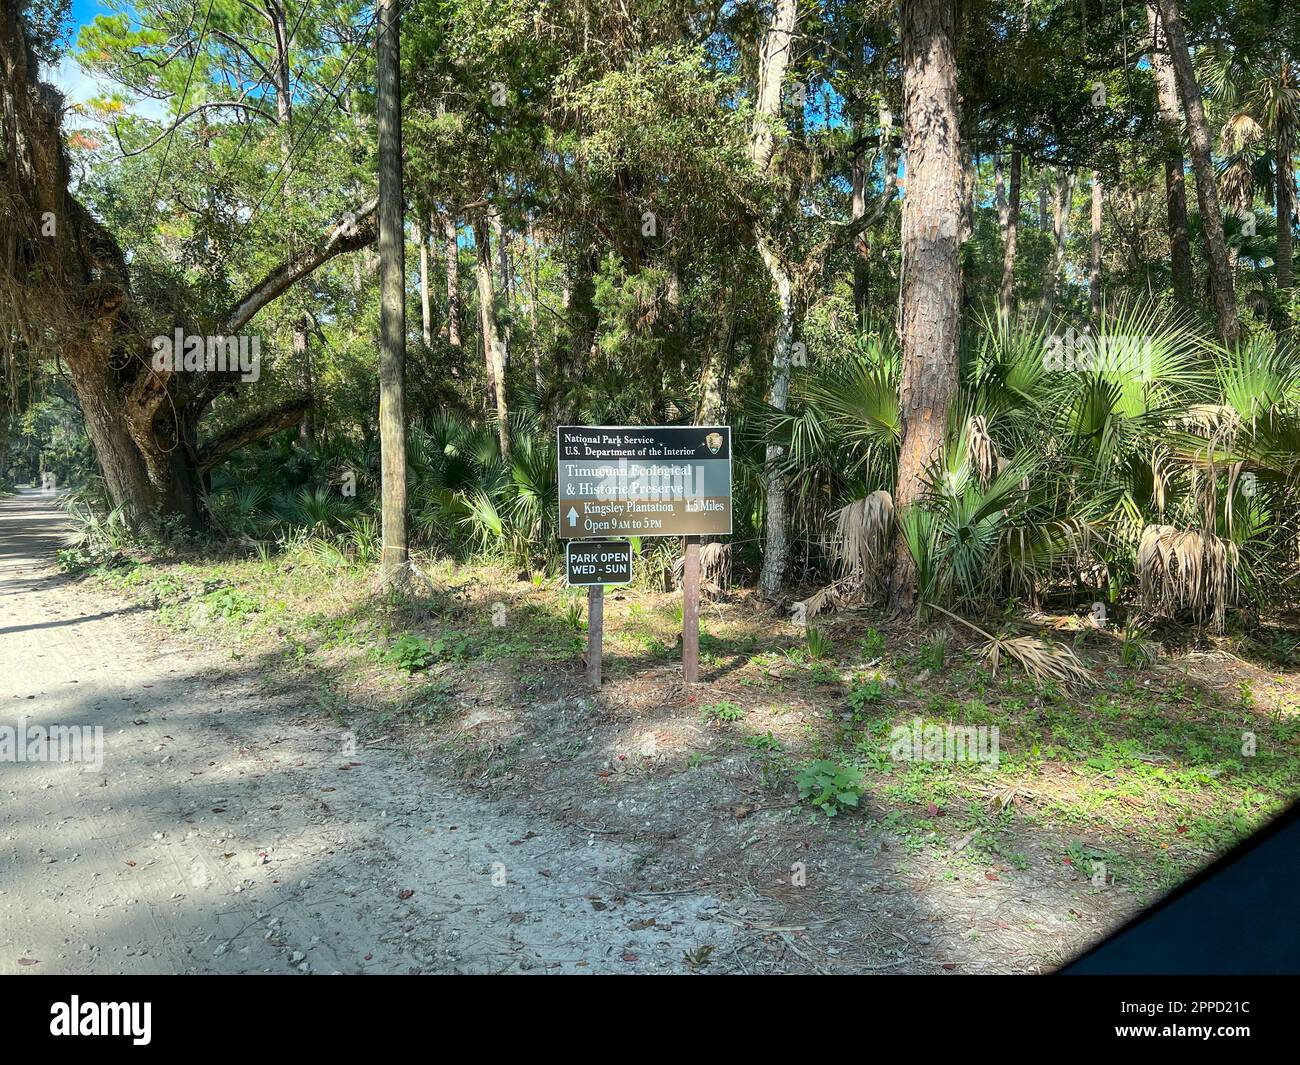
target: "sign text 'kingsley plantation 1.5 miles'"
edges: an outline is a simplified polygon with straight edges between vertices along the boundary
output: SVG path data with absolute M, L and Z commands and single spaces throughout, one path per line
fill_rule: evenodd
M 727 535 L 732 532 L 731 471 L 731 432 L 728 426 L 562 426 L 558 428 L 559 524 L 561 538 Z

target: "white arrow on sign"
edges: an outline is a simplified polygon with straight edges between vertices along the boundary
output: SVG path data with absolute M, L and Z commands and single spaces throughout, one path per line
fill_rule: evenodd
M 576 525 L 577 518 L 578 516 L 575 508 L 571 507 L 567 515 L 569 524 L 572 527 Z

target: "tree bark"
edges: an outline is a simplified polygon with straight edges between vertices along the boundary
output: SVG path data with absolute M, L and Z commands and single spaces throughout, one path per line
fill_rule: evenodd
M 503 373 L 508 370 L 513 344 L 513 340 L 509 312 L 512 305 L 512 272 L 505 228 L 499 209 L 492 207 L 489 216 L 491 238 L 495 241 L 495 256 L 498 275 L 495 292 L 500 294 L 502 306 L 507 311 L 504 322 L 499 315 L 496 322 L 501 343 L 501 364 Z
M 429 226 L 415 222 L 412 227 L 412 235 L 419 249 L 419 282 L 421 305 L 422 338 L 426 347 L 431 346 L 433 337 L 429 274 L 429 255 L 428 242 L 431 230 Z
M 1234 283 L 1228 257 L 1218 197 L 1209 130 L 1179 11 L 1178 0 L 1157 0 L 1188 128 L 1190 151 L 1207 252 L 1211 285 L 1220 336 L 1225 345 L 1236 348 L 1241 338 L 1241 327 L 1237 312 Z
M 1091 232 L 1089 281 L 1091 314 L 1094 322 L 1099 321 L 1101 313 L 1101 275 L 1103 186 L 1099 171 L 1093 169 L 1091 179 L 1091 215 L 1090 222 Z
M 298 369 L 303 394 L 310 398 L 314 390 L 309 345 L 311 322 L 307 315 L 303 314 L 294 318 L 292 343 L 295 363 Z M 298 424 L 300 444 L 305 448 L 313 445 L 315 431 L 309 402 Z
M 510 446 L 504 346 L 499 336 L 495 310 L 495 297 L 489 221 L 481 212 L 474 221 L 476 252 L 476 277 L 480 326 L 489 385 L 498 419 L 498 440 L 503 460 L 508 463 L 510 459 Z
M 381 453 L 381 509 L 382 535 L 381 580 L 385 587 L 401 587 L 410 576 L 407 533 L 406 448 L 404 397 L 405 327 L 405 245 L 403 215 L 399 13 L 396 0 L 378 0 L 377 97 L 380 205 L 381 331 L 379 420 Z
M 770 165 L 776 142 L 785 72 L 788 67 L 798 12 L 797 0 L 776 0 L 761 42 L 758 69 L 758 80 L 754 106 L 755 117 L 750 136 L 750 156 L 756 170 L 764 174 Z
M 444 248 L 447 300 L 447 315 L 446 326 L 449 345 L 457 351 L 461 346 L 461 333 L 462 311 L 459 287 L 459 251 L 457 226 L 454 216 L 448 214 L 443 221 Z
M 242 421 L 215 438 L 200 451 L 198 462 L 198 470 L 201 475 L 205 475 L 226 457 L 251 443 L 302 422 L 312 402 L 311 395 L 296 396 L 274 408 L 260 413 Z
M 542 345 L 540 340 L 538 308 L 539 300 L 539 270 L 540 250 L 531 215 L 527 219 L 526 241 L 528 270 L 530 331 L 531 335 L 534 384 L 539 396 L 543 390 Z
M 782 467 L 785 451 L 784 447 L 769 443 L 765 450 L 764 475 L 766 490 L 765 539 L 764 559 L 759 581 L 759 591 L 765 595 L 773 598 L 779 591 L 790 556 L 786 501 L 786 480 Z M 784 411 L 788 404 L 791 357 L 796 328 L 795 295 L 792 281 L 786 269 L 766 242 L 762 242 L 759 249 L 775 288 L 779 306 L 779 320 L 774 340 L 773 369 L 768 401 L 775 410 Z
M 1020 151 L 1013 149 L 1010 155 L 1008 195 L 1007 199 L 1004 249 L 1001 280 L 999 292 L 999 310 L 1009 318 L 1015 311 L 1015 294 L 1014 277 L 1020 216 L 1022 177 L 1022 157 Z
M 1045 321 L 1049 319 L 1055 308 L 1064 261 L 1075 180 L 1074 172 L 1068 168 L 1058 174 L 1055 193 L 1053 221 L 1053 252 L 1044 282 L 1042 302 L 1042 313 Z
M 1182 122 L 1179 102 L 1177 81 L 1157 12 L 1155 0 L 1149 0 L 1146 10 L 1149 30 L 1152 36 L 1151 61 L 1156 80 L 1162 137 L 1164 142 L 1164 162 L 1168 236 L 1174 297 L 1181 306 L 1190 307 L 1193 301 L 1193 269 L 1191 256 L 1181 131 Z
M 962 163 L 962 206 L 960 238 L 963 244 L 973 236 L 976 213 L 976 201 L 978 193 L 978 161 L 972 148 L 964 148 Z
M 1289 122 L 1284 122 L 1278 130 L 1275 157 L 1276 185 L 1275 202 L 1277 238 L 1276 259 L 1276 286 L 1283 313 L 1284 328 L 1289 327 L 1293 259 L 1294 255 L 1292 221 L 1295 199 L 1293 129 Z
M 865 327 L 868 294 L 870 245 L 865 233 L 860 233 L 853 243 L 853 302 L 858 329 Z M 868 176 L 865 155 L 860 153 L 853 159 L 851 169 L 851 219 L 855 221 L 863 217 L 866 211 L 866 185 Z
M 337 255 L 367 247 L 375 241 L 378 233 L 377 198 L 368 201 L 333 225 L 322 239 L 312 246 L 301 247 L 290 257 L 273 268 L 231 308 L 222 325 L 222 335 L 233 335 L 246 325 L 258 312 L 285 292 L 297 282 Z
M 955 45 L 955 14 L 953 0 L 902 0 L 902 51 L 905 148 L 908 172 L 907 193 L 904 202 L 902 241 L 905 271 L 901 293 L 901 331 L 903 358 L 900 391 L 901 442 L 894 499 L 896 512 L 916 504 L 923 491 L 926 469 L 943 447 L 950 408 L 957 389 L 960 277 L 959 235 L 962 207 L 962 180 Z M 902 536 L 897 538 L 890 591 L 896 608 L 911 606 L 916 597 L 916 570 Z
M 750 140 L 750 158 L 756 172 L 765 176 L 771 168 L 780 118 L 781 94 L 798 16 L 797 0 L 776 0 L 760 46 L 754 120 Z M 760 219 L 755 225 L 755 240 L 773 285 L 780 308 L 780 321 L 774 338 L 768 401 L 778 411 L 787 406 L 794 323 L 793 283 Z M 764 557 L 758 588 L 765 595 L 774 596 L 779 590 L 789 558 L 789 542 L 786 524 L 785 478 L 781 468 L 785 448 L 768 443 L 765 453 L 766 512 Z

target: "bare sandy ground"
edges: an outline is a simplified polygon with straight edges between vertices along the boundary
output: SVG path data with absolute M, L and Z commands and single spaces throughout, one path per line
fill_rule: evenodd
M 717 918 L 719 901 L 697 894 L 634 895 L 623 890 L 636 855 L 626 846 L 458 794 L 393 752 L 363 747 L 301 706 L 294 693 L 268 691 L 264 678 L 214 649 L 209 656 L 167 641 L 142 613 L 116 605 L 53 568 L 62 529 L 56 501 L 32 491 L 0 500 L 0 727 L 83 726 L 103 729 L 102 766 L 87 749 L 80 762 L 0 761 L 0 973 L 288 973 L 683 972 L 707 955 L 709 973 L 738 968 L 744 933 Z

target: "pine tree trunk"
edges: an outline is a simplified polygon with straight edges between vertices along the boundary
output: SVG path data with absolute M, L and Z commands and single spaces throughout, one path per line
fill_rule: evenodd
M 778 444 L 766 445 L 764 475 L 766 492 L 765 545 L 764 558 L 759 581 L 759 591 L 772 598 L 779 592 L 785 571 L 789 563 L 790 551 L 786 499 L 786 479 L 781 467 L 786 450 Z M 784 411 L 788 404 L 791 359 L 796 327 L 795 295 L 789 274 L 766 244 L 760 244 L 760 251 L 777 294 L 780 309 L 772 363 L 772 375 L 768 401 L 774 409 Z
M 765 175 L 771 167 L 776 142 L 775 135 L 780 125 L 781 94 L 792 50 L 798 15 L 798 0 L 776 0 L 760 45 L 755 111 L 749 146 L 751 160 L 756 171 Z M 771 279 L 780 309 L 780 320 L 774 337 L 768 402 L 779 410 L 784 410 L 788 399 L 790 352 L 794 331 L 794 295 L 792 282 L 761 222 L 755 229 L 755 241 Z M 786 521 L 785 478 L 779 467 L 785 449 L 768 444 L 765 455 L 766 511 L 764 554 L 758 589 L 764 594 L 772 597 L 779 591 L 790 553 Z
M 1276 260 L 1276 284 L 1279 301 L 1282 307 L 1284 327 L 1289 327 L 1293 260 L 1294 255 L 1292 221 L 1295 199 L 1295 189 L 1293 147 L 1293 131 L 1289 123 L 1284 123 L 1278 132 L 1275 157 L 1276 185 L 1275 202 L 1277 237 Z
M 540 249 L 531 216 L 527 220 L 527 240 L 529 271 L 529 307 L 534 385 L 540 395 L 544 384 L 542 362 L 542 345 L 540 341 L 538 308 L 540 291 L 539 270 Z
M 1067 169 L 1059 173 L 1056 185 L 1053 220 L 1053 233 L 1054 247 L 1044 284 L 1042 302 L 1042 314 L 1044 321 L 1049 319 L 1055 308 L 1064 262 L 1075 179 L 1074 171 Z
M 381 450 L 381 510 L 382 532 L 381 578 L 385 587 L 401 586 L 409 577 L 407 528 L 406 449 L 404 396 L 405 330 L 405 247 L 403 216 L 399 14 L 396 0 L 378 0 L 377 91 L 380 202 L 381 346 L 379 373 L 379 419 Z
M 1101 276 L 1103 187 L 1099 171 L 1093 170 L 1091 178 L 1091 235 L 1089 281 L 1091 314 L 1094 322 L 1099 321 L 1101 313 Z
M 512 273 L 505 230 L 499 210 L 492 208 L 489 217 L 490 234 L 495 243 L 496 267 L 498 272 L 495 292 L 499 294 L 504 308 L 508 311 L 512 304 Z M 501 344 L 502 368 L 508 368 L 512 349 L 512 332 L 507 312 L 504 323 L 498 318 L 498 331 Z
M 312 396 L 314 388 L 309 346 L 310 319 L 304 314 L 294 320 L 292 342 L 295 364 L 298 368 L 301 388 L 305 395 Z M 314 422 L 309 412 L 298 425 L 299 443 L 304 447 L 310 447 L 314 441 Z
M 861 233 L 853 241 L 853 301 L 856 318 L 859 329 L 865 326 L 869 279 L 869 262 L 870 246 L 866 233 Z M 868 176 L 865 156 L 860 154 L 852 160 L 851 177 L 851 221 L 857 221 L 866 214 L 866 185 Z
M 1014 278 L 1020 217 L 1022 178 L 1022 156 L 1018 150 L 1012 150 L 1010 158 L 1009 187 L 1006 208 L 1005 236 L 1001 283 L 999 293 L 999 310 L 1010 318 L 1015 313 L 1015 293 Z
M 504 347 L 500 338 L 495 314 L 495 297 L 489 221 L 480 214 L 474 222 L 476 250 L 476 276 L 480 326 L 490 390 L 493 396 L 498 422 L 498 438 L 502 459 L 507 462 L 511 461 Z
M 461 347 L 462 308 L 459 287 L 459 251 L 457 225 L 454 217 L 449 214 L 443 219 L 444 248 L 447 300 L 447 320 L 446 324 L 448 340 L 451 347 L 457 350 Z
M 978 190 L 978 160 L 973 149 L 965 149 L 963 153 L 962 172 L 962 205 L 960 239 L 963 244 L 973 236 L 976 215 Z
M 1181 19 L 1177 0 L 1157 0 L 1188 128 L 1190 150 L 1209 265 L 1210 281 L 1221 340 L 1229 347 L 1235 347 L 1241 339 L 1241 327 L 1237 312 L 1234 284 L 1228 256 L 1216 186 L 1216 175 L 1211 152 L 1210 134 Z
M 416 222 L 412 227 L 413 237 L 419 249 L 419 280 L 421 304 L 422 337 L 426 347 L 431 346 L 433 337 L 429 276 L 428 240 L 430 233 L 430 227 Z
M 905 149 L 908 177 L 902 228 L 904 271 L 901 298 L 902 377 L 900 387 L 901 440 L 894 503 L 897 511 L 916 504 L 922 493 L 926 469 L 944 444 L 949 411 L 957 390 L 960 279 L 959 237 L 962 183 L 955 42 L 955 14 L 953 0 L 902 0 L 902 51 Z M 897 537 L 891 590 L 895 607 L 911 606 L 916 597 L 916 571 L 902 536 Z
M 1155 0 L 1149 0 L 1147 7 L 1148 26 L 1152 36 L 1151 63 L 1156 79 L 1161 129 L 1165 147 L 1164 163 L 1168 234 L 1174 299 L 1183 307 L 1191 307 L 1193 300 L 1193 279 L 1184 170 L 1185 162 L 1181 140 L 1181 118 L 1177 82 L 1155 5 Z

